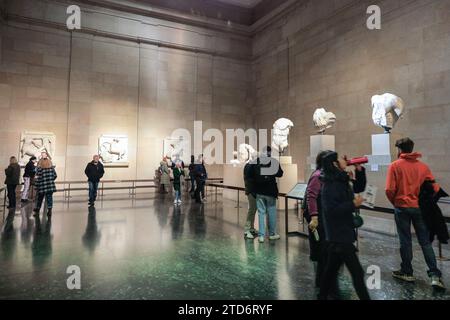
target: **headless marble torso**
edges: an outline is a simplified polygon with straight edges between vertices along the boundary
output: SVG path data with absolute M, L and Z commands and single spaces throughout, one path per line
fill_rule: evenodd
M 281 118 L 274 123 L 273 128 L 272 145 L 272 149 L 276 151 L 280 154 L 284 154 L 283 153 L 289 145 L 288 141 L 288 137 L 290 130 L 294 126 L 293 122 L 288 119 L 284 118 Z

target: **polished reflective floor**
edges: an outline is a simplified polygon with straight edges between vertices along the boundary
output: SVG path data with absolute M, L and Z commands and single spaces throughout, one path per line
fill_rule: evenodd
M 51 223 L 42 214 L 38 220 L 32 216 L 32 206 L 28 205 L 15 212 L 6 212 L 0 240 L 0 299 L 285 299 L 315 299 L 317 292 L 313 283 L 314 269 L 308 258 L 308 244 L 305 239 L 297 237 L 284 238 L 279 241 L 260 244 L 255 240 L 244 240 L 245 208 L 237 209 L 233 202 L 212 199 L 204 205 L 197 205 L 186 198 L 181 208 L 174 208 L 171 196 L 149 195 L 139 195 L 134 199 L 124 196 L 109 196 L 97 203 L 96 208 L 88 209 L 84 198 L 73 198 L 70 203 L 57 201 Z M 394 237 L 362 232 L 360 242 L 360 260 L 365 269 L 373 265 L 381 269 L 381 282 L 380 289 L 369 290 L 373 299 L 450 299 L 450 292 L 437 292 L 432 289 L 426 275 L 426 267 L 419 247 L 415 244 L 415 274 L 418 280 L 415 284 L 405 284 L 392 279 L 391 271 L 399 267 L 398 240 Z M 69 290 L 67 286 L 67 268 L 74 265 L 81 269 L 81 290 Z M 344 272 L 340 277 L 340 299 L 356 299 L 348 274 Z M 445 278 L 450 274 L 450 262 L 438 262 Z M 279 231 L 284 234 L 284 218 L 280 217 Z M 292 212 L 291 225 L 295 227 L 295 216 Z M 450 256 L 447 246 L 444 255 Z

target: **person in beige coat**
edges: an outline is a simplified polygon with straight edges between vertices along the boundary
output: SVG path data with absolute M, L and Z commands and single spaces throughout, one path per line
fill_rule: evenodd
M 161 193 L 168 193 L 168 190 L 170 190 L 170 172 L 167 164 L 167 160 L 165 157 L 160 163 L 160 168 L 159 168 L 161 176 L 160 185 L 161 189 Z

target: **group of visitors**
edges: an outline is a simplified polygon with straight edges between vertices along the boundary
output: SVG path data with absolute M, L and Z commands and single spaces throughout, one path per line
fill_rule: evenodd
M 51 219 L 53 206 L 53 194 L 57 191 L 55 181 L 57 178 L 57 173 L 50 157 L 46 152 L 42 152 L 39 160 L 34 156 L 31 157 L 25 166 L 23 178 L 23 187 L 21 199 L 22 204 L 30 201 L 31 191 L 31 186 L 35 187 L 36 198 L 34 210 L 34 215 L 38 216 L 45 198 L 47 209 L 47 217 Z M 7 209 L 15 209 L 17 204 L 16 197 L 17 188 L 20 184 L 20 178 L 21 168 L 16 157 L 11 156 L 9 165 L 5 170 L 5 184 L 7 185 L 8 205 Z M 92 162 L 88 163 L 85 173 L 88 178 L 89 188 L 89 206 L 93 206 L 96 200 L 99 181 L 104 176 L 104 170 L 103 166 L 99 160 L 99 156 L 95 155 Z
M 347 161 L 345 157 L 339 157 L 337 152 L 329 151 L 322 151 L 317 157 L 316 163 L 317 167 L 309 179 L 302 209 L 304 217 L 309 224 L 310 259 L 314 262 L 316 271 L 315 285 L 319 288 L 319 299 L 327 299 L 333 294 L 337 292 L 337 279 L 340 268 L 344 263 L 351 275 L 355 289 L 360 299 L 365 300 L 371 299 L 364 281 L 364 272 L 357 255 L 357 249 L 354 244 L 357 240 L 356 229 L 362 225 L 355 213 L 365 200 L 359 195 L 366 189 L 366 176 L 364 167 L 355 164 L 354 173 L 347 170 Z M 388 170 L 386 186 L 386 195 L 395 208 L 395 220 L 400 240 L 401 269 L 392 273 L 392 277 L 409 282 L 414 282 L 412 263 L 412 252 L 411 225 L 413 225 L 429 269 L 428 274 L 431 280 L 431 285 L 435 288 L 441 289 L 445 288 L 441 278 L 441 273 L 438 269 L 427 226 L 423 219 L 429 212 L 420 211 L 419 195 L 424 184 L 431 183 L 436 194 L 440 189 L 427 165 L 417 160 L 422 156 L 418 153 L 414 153 L 414 142 L 408 138 L 397 141 L 398 159 L 392 163 Z
M 203 156 L 201 154 L 196 161 L 194 156 L 191 156 L 191 162 L 188 168 L 185 168 L 184 162 L 180 159 L 173 160 L 169 157 L 164 157 L 161 162 L 157 172 L 159 177 L 160 193 L 165 194 L 169 193 L 171 181 L 173 181 L 173 188 L 175 194 L 174 205 L 178 206 L 182 204 L 182 185 L 186 176 L 189 176 L 191 188 L 189 192 L 192 198 L 195 199 L 196 203 L 206 203 L 205 191 L 205 187 L 208 176 Z M 189 173 L 185 173 L 187 169 Z
M 31 186 L 35 186 L 37 195 L 36 204 L 34 208 L 34 214 L 38 215 L 42 206 L 44 198 L 45 198 L 47 205 L 47 216 L 51 219 L 53 204 L 53 193 L 56 192 L 55 182 L 57 175 L 51 160 L 49 156 L 46 152 L 42 152 L 38 162 L 35 156 L 31 156 L 25 167 L 23 178 L 24 184 L 21 198 L 21 202 L 25 203 L 29 201 Z M 8 209 L 15 209 L 17 204 L 16 195 L 17 186 L 20 185 L 20 177 L 21 169 L 17 159 L 15 156 L 10 158 L 10 164 L 5 170 L 5 184 L 7 185 L 8 201 Z

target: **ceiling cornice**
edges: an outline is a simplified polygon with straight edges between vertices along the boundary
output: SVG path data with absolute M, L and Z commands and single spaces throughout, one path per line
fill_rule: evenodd
M 165 48 L 182 50 L 185 51 L 195 53 L 207 54 L 220 57 L 234 59 L 242 61 L 250 62 L 252 58 L 250 55 L 228 52 L 216 51 L 212 49 L 208 49 L 197 47 L 177 44 L 169 42 L 147 38 L 130 36 L 107 31 L 84 27 L 81 29 L 74 32 L 74 34 L 78 33 L 102 37 L 115 40 L 127 41 L 142 44 L 152 45 Z M 9 14 L 7 21 L 30 25 L 30 26 L 50 28 L 67 32 L 67 26 L 62 23 L 52 22 L 47 20 L 25 17 L 12 14 Z
M 171 10 L 164 9 L 145 4 L 138 4 L 134 2 L 113 0 L 75 0 L 76 2 L 99 7 L 150 17 L 193 26 L 198 27 L 207 28 L 216 31 L 234 34 L 247 37 L 251 36 L 250 30 L 248 26 L 235 23 L 228 23 L 222 20 L 186 14 Z M 68 1 L 64 0 L 57 0 L 55 1 L 67 3 Z M 72 4 L 74 1 L 70 1 Z
M 230 0 L 215 0 L 222 3 L 231 5 L 236 6 L 247 9 L 252 9 L 258 5 L 262 0 L 248 0 L 246 4 L 242 3 L 242 1 Z
M 196 16 L 182 13 L 172 10 L 163 9 L 146 4 L 140 4 L 130 1 L 108 0 L 75 0 L 76 2 L 94 6 L 107 8 L 123 12 L 161 19 L 169 21 L 198 27 L 207 28 L 216 31 L 234 34 L 239 36 L 252 37 L 290 12 L 303 3 L 306 0 L 289 0 L 250 26 L 234 23 L 230 23 L 217 19 Z M 73 3 L 74 1 L 62 0 L 54 0 L 58 2 Z
M 282 4 L 274 10 L 254 23 L 254 24 L 249 27 L 249 31 L 253 37 L 254 36 L 266 28 L 271 25 L 276 21 L 287 15 L 287 14 L 291 12 L 304 3 L 308 0 L 289 0 Z

